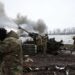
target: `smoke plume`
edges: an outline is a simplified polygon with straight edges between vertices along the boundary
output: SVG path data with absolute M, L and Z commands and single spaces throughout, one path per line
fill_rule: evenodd
M 4 8 L 4 6 L 0 1 L 0 27 L 2 28 L 6 28 L 7 31 L 13 30 L 16 31 L 18 30 L 18 26 L 12 21 L 14 20 L 12 20 L 6 16 Z
M 43 34 L 47 33 L 47 29 L 46 25 L 43 20 L 39 19 L 36 24 L 35 29 L 39 31 L 40 34 Z
M 3 16 L 5 16 L 4 6 L 0 1 L 0 17 Z

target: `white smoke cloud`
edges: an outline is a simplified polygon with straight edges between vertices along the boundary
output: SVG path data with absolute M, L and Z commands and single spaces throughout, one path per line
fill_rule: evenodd
M 0 16 L 5 16 L 4 6 L 0 1 Z
M 12 21 L 14 20 L 12 20 L 6 16 L 4 9 L 4 5 L 0 2 L 0 27 L 5 28 L 9 31 L 12 30 L 17 31 L 18 29 L 18 25 L 17 25 Z

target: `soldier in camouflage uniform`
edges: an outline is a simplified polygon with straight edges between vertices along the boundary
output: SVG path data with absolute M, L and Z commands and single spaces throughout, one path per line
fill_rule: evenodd
M 1 75 L 20 75 L 24 74 L 22 73 L 23 69 L 22 67 L 23 65 L 22 52 L 21 42 L 17 39 L 19 38 L 15 32 L 11 31 L 10 31 L 7 36 L 3 39 L 0 38 L 0 51 L 3 55 L 2 61 L 1 64 Z M 2 31 L 2 36 L 4 36 L 3 33 Z M 0 32 L 1 34 L 1 29 Z M 4 30 L 5 30 L 5 29 L 4 28 Z M 1 37 L 1 36 L 0 35 L 0 37 Z
M 42 39 L 41 35 L 38 35 L 36 38 L 36 39 L 37 51 L 38 53 L 43 51 L 42 43 Z
M 48 35 L 46 33 L 45 36 L 42 36 L 42 42 L 43 50 L 43 54 L 46 55 L 47 47 Z

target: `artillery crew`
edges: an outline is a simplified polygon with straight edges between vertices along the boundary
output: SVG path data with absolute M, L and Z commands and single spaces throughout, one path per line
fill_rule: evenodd
M 46 54 L 47 48 L 47 43 L 48 37 L 46 33 L 44 36 L 38 35 L 36 38 L 36 43 L 38 51 L 44 53 L 42 54 Z

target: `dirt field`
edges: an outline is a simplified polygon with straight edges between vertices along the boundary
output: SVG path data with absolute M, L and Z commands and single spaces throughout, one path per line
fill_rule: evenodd
M 39 54 L 41 55 L 31 56 L 30 57 L 33 61 L 34 62 L 30 63 L 31 65 L 29 66 L 34 67 L 41 69 L 38 71 L 31 72 L 27 73 L 24 73 L 25 75 L 75 75 L 75 56 L 73 55 L 68 54 L 64 55 L 65 54 L 55 56 L 51 55 L 44 55 L 46 56 Z M 68 65 L 70 66 L 67 67 L 67 69 L 62 70 L 54 70 L 56 69 L 52 68 L 56 65 L 60 66 L 64 66 L 64 67 Z M 67 74 L 66 70 L 67 71 L 68 68 L 69 71 L 68 73 L 70 73 L 68 74 Z M 45 68 L 49 68 L 49 70 L 47 69 Z M 52 67 L 52 66 L 53 66 L 53 67 Z

